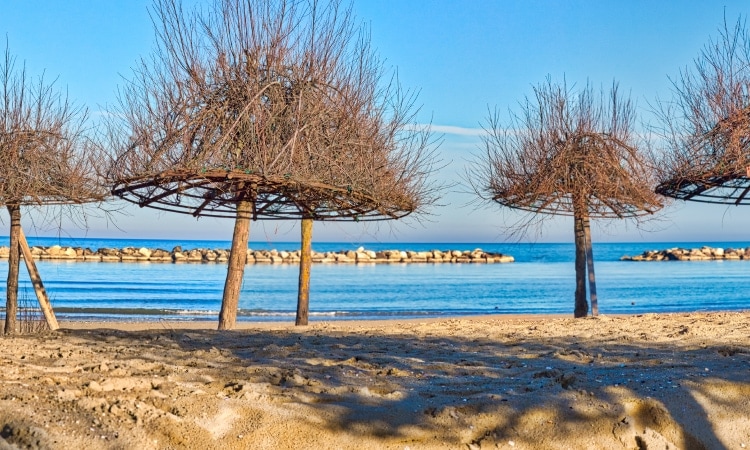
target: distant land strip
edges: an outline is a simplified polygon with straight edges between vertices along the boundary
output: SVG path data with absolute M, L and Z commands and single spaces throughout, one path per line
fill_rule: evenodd
M 56 245 L 48 247 L 35 246 L 30 248 L 34 259 L 45 260 L 68 260 L 75 261 L 108 262 L 226 263 L 230 253 L 228 249 L 208 249 L 202 248 L 183 250 L 180 245 L 171 250 L 129 247 L 121 248 L 102 248 L 95 250 L 79 247 L 65 247 Z M 373 251 L 361 247 L 355 250 L 332 252 L 312 252 L 312 262 L 317 263 L 507 263 L 514 262 L 514 257 L 500 253 L 492 253 L 477 249 L 470 251 L 453 250 L 411 251 L 395 250 Z M 300 251 L 257 250 L 247 249 L 247 264 L 298 264 L 300 260 Z M 3 245 L 0 249 L 0 259 L 7 259 L 9 255 L 9 247 Z
M 725 248 L 702 246 L 704 247 L 691 249 L 683 248 L 673 248 L 662 250 L 654 250 L 646 251 L 639 255 L 633 256 L 623 256 L 620 260 L 627 261 L 697 261 L 720 260 L 750 260 L 750 247 L 743 249 Z

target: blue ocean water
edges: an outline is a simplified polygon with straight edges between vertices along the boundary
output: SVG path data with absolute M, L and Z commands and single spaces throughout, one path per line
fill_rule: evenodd
M 313 243 L 315 251 L 353 250 L 360 246 L 373 250 L 472 250 L 476 248 L 513 255 L 517 262 L 509 264 L 313 264 L 310 300 L 311 320 L 435 317 L 469 315 L 519 313 L 572 314 L 574 285 L 574 244 L 472 243 Z M 41 260 L 37 264 L 58 318 L 81 320 L 217 320 L 227 265 L 219 263 L 120 263 L 53 261 Z M 621 256 L 639 254 L 647 250 L 677 247 L 693 248 L 705 245 L 727 248 L 745 248 L 750 244 L 742 242 L 674 243 L 594 243 L 599 310 L 604 314 L 688 311 L 750 310 L 750 261 L 634 262 L 620 261 Z M 298 267 L 294 265 L 258 265 L 247 265 L 242 289 L 238 321 L 293 320 L 296 306 Z M 229 248 L 228 241 L 196 241 L 36 238 L 29 237 L 29 245 L 54 245 L 90 247 L 141 247 L 171 249 L 178 244 L 184 248 Z M 22 267 L 19 299 L 31 306 L 36 302 L 27 274 Z M 257 249 L 295 250 L 299 244 L 286 242 L 268 243 L 251 242 L 250 248 Z M 0 273 L 7 273 L 7 260 L 0 260 Z M 7 245 L 7 238 L 0 238 L 0 245 Z M 2 282 L 0 295 L 5 296 Z

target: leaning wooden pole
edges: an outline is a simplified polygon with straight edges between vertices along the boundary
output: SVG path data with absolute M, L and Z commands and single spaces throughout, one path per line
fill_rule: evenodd
M 230 330 L 235 327 L 239 300 L 246 263 L 252 210 L 252 202 L 243 200 L 237 203 L 237 212 L 225 283 L 218 325 L 218 330 Z
M 313 220 L 309 218 L 303 218 L 301 222 L 301 246 L 299 272 L 298 297 L 296 318 L 295 325 L 308 325 L 309 307 L 309 293 L 312 253 L 311 248 L 313 224 Z
M 10 216 L 9 257 L 8 262 L 8 274 L 6 288 L 6 317 L 4 330 L 5 334 L 15 334 L 17 326 L 18 300 L 18 282 L 20 258 L 19 242 L 19 234 L 21 226 L 21 216 L 20 205 L 15 205 L 9 204 L 7 206 Z
M 594 267 L 594 259 L 593 250 L 590 227 L 590 220 L 587 214 L 583 219 L 583 225 L 586 244 L 586 256 L 588 277 L 589 289 L 589 295 L 592 315 L 597 317 L 599 313 L 598 308 L 598 303 L 596 285 L 596 279 Z
M 58 330 L 59 326 L 36 265 L 29 247 L 24 232 L 20 226 L 19 235 L 19 244 L 20 250 L 23 255 L 24 261 L 37 297 L 40 306 L 50 330 Z

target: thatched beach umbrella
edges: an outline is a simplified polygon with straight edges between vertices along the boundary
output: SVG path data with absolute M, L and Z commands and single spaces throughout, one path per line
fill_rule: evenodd
M 6 207 L 10 215 L 10 224 L 5 333 L 14 333 L 17 328 L 16 318 L 18 311 L 18 276 L 21 252 L 24 258 L 43 312 L 51 329 L 57 329 L 57 322 L 53 313 L 21 227 L 21 208 L 25 206 L 70 205 L 102 200 L 107 194 L 97 182 L 96 159 L 91 157 L 91 146 L 87 146 L 83 133 L 86 111 L 70 103 L 66 97 L 55 91 L 53 85 L 42 78 L 33 81 L 27 74 L 25 67 L 17 68 L 14 59 L 6 47 L 4 58 L 0 63 L 0 203 Z
M 209 10 L 184 11 L 178 0 L 155 0 L 157 51 L 151 59 L 143 62 L 133 81 L 123 89 L 120 106 L 108 128 L 115 153 L 109 173 L 113 194 L 143 206 L 200 216 L 235 217 L 235 226 L 218 328 L 233 329 L 246 259 L 250 220 L 266 219 L 367 220 L 402 217 L 422 206 L 425 199 L 413 195 L 424 192 L 424 150 L 399 144 L 405 111 L 388 103 L 395 99 L 379 86 L 380 68 L 370 49 L 365 35 L 355 35 L 349 10 L 341 9 L 337 0 L 322 6 L 316 2 L 275 0 L 262 1 L 220 0 Z
M 509 208 L 528 211 L 536 214 L 573 216 L 576 248 L 576 272 L 575 317 L 587 316 L 589 310 L 586 295 L 586 273 L 588 269 L 592 314 L 598 314 L 592 249 L 589 223 L 590 219 L 615 219 L 632 218 L 655 212 L 662 206 L 659 198 L 653 193 L 652 168 L 645 154 L 639 150 L 637 138 L 634 133 L 635 110 L 631 102 L 621 97 L 615 84 L 608 95 L 596 95 L 589 84 L 576 93 L 564 84 L 558 85 L 549 80 L 535 88 L 535 96 L 522 104 L 520 115 L 513 115 L 508 125 L 502 123 L 497 112 L 490 116 L 484 143 L 485 152 L 474 165 L 472 178 L 475 190 L 481 198 Z
M 661 134 L 667 148 L 660 165 L 659 182 L 656 191 L 660 194 L 680 200 L 733 205 L 750 204 L 750 103 L 750 39 L 744 21 L 739 21 L 732 30 L 725 23 L 718 40 L 709 43 L 694 62 L 693 70 L 685 70 L 674 84 L 675 92 L 674 99 L 670 103 L 661 102 L 659 113 L 662 123 Z

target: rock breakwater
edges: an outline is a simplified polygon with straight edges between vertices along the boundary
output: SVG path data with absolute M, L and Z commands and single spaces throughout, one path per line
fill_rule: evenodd
M 750 260 L 750 247 L 742 249 L 726 248 L 728 249 L 703 246 L 704 247 L 691 249 L 683 248 L 673 248 L 662 250 L 656 250 L 646 251 L 639 255 L 633 256 L 623 256 L 620 260 L 627 261 L 696 261 L 719 260 Z
M 57 245 L 48 247 L 35 246 L 30 248 L 34 259 L 47 260 L 61 260 L 103 262 L 153 262 L 176 263 L 188 262 L 199 263 L 227 263 L 230 251 L 226 249 L 183 249 L 179 246 L 171 250 L 129 247 L 123 248 L 102 248 L 95 250 L 78 247 L 63 247 Z M 512 256 L 496 253 L 485 252 L 480 249 L 469 251 L 454 250 L 410 251 L 396 250 L 374 251 L 361 247 L 355 250 L 349 250 L 334 252 L 312 252 L 312 262 L 317 263 L 509 263 L 515 261 Z M 247 249 L 248 264 L 262 263 L 273 264 L 297 264 L 300 260 L 300 251 L 257 250 Z M 9 247 L 0 247 L 0 258 L 8 259 Z

